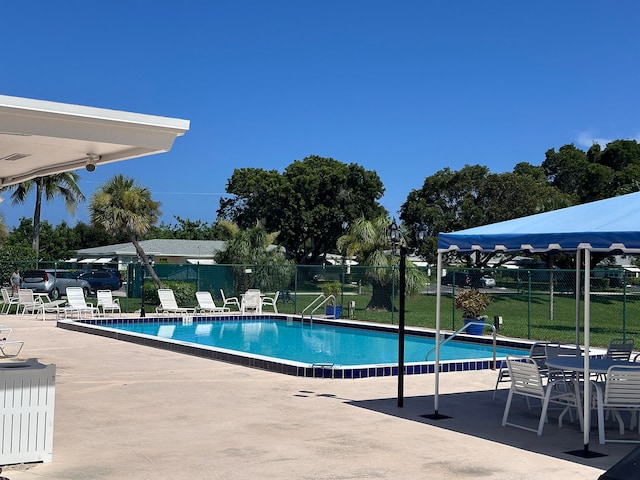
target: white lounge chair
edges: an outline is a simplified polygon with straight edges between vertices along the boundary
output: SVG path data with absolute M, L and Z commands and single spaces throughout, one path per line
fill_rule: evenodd
M 236 297 L 226 297 L 224 293 L 223 289 L 220 289 L 221 297 L 223 301 L 223 307 L 227 307 L 229 305 L 235 305 L 239 311 L 240 309 L 241 311 L 241 306 L 238 298 Z
M 243 314 L 250 312 L 260 314 L 262 313 L 262 299 L 261 295 L 260 290 L 254 289 L 250 289 L 242 295 L 241 312 Z
M 158 295 L 161 305 L 156 308 L 156 313 L 169 314 L 173 313 L 176 314 L 191 314 L 195 313 L 195 308 L 179 307 L 177 304 L 173 290 L 169 289 L 158 289 Z
M 18 356 L 24 345 L 24 341 L 2 340 L 0 342 L 0 356 L 7 358 L 12 358 Z
M 542 379 L 538 365 L 535 360 L 529 357 L 519 357 L 507 356 L 507 364 L 511 381 L 511 386 L 505 407 L 501 426 L 507 425 L 534 432 L 541 436 L 547 417 L 547 412 L 550 404 L 558 404 L 564 407 L 558 419 L 558 425 L 562 428 L 562 419 L 571 407 L 575 407 L 578 412 L 581 427 L 583 426 L 582 411 L 573 389 L 567 389 L 563 381 L 557 385 L 554 379 L 545 386 Z M 540 400 L 543 404 L 537 429 L 519 424 L 508 422 L 508 418 L 512 401 L 514 395 L 524 396 L 528 401 L 532 398 Z
M 277 304 L 280 292 L 276 291 L 275 295 L 272 297 L 266 297 L 266 296 L 262 298 L 262 308 L 264 309 L 265 306 L 271 306 L 276 314 L 278 313 Z
M 3 314 L 8 314 L 12 306 L 14 305 L 18 308 L 19 301 L 18 297 L 12 296 L 8 289 L 2 287 L 2 300 L 3 300 L 1 312 Z M 17 311 L 16 309 L 16 313 L 18 313 Z
M 220 307 L 216 305 L 209 291 L 200 291 L 196 293 L 196 297 L 198 301 L 198 308 L 199 312 L 204 313 L 221 313 L 230 312 L 230 307 Z
M 6 358 L 16 357 L 20 352 L 24 344 L 24 341 L 17 341 L 9 340 L 9 337 L 12 331 L 12 327 L 7 327 L 0 325 L 0 355 Z
M 95 314 L 99 314 L 99 311 L 97 307 L 87 302 L 85 298 L 83 288 L 79 287 L 67 287 L 66 291 L 68 306 L 60 307 L 59 311 L 64 314 L 65 318 L 71 314 L 75 314 L 78 318 L 84 315 L 90 315 L 92 318 Z
M 112 294 L 111 290 L 99 290 L 96 292 L 97 298 L 97 304 L 98 310 L 102 309 L 102 313 L 106 315 L 107 311 L 112 312 L 116 312 L 121 313 L 121 309 L 118 298 L 114 298 Z

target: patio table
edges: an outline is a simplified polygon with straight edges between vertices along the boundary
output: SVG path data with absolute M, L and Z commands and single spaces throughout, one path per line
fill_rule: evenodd
M 546 362 L 547 366 L 551 368 L 566 371 L 571 371 L 579 373 L 584 373 L 584 357 L 580 356 L 581 357 L 552 357 L 547 359 Z M 589 369 L 590 373 L 606 374 L 608 370 L 611 366 L 635 366 L 640 368 L 640 363 L 600 358 L 589 358 Z
M 552 357 L 547 359 L 546 364 L 551 369 L 555 369 L 567 372 L 573 372 L 576 374 L 572 380 L 575 390 L 577 404 L 582 403 L 581 383 L 579 378 L 580 374 L 584 374 L 584 356 L 570 357 Z M 630 366 L 640 368 L 640 363 L 603 358 L 595 358 L 589 357 L 589 374 L 601 374 L 606 375 L 609 368 L 613 366 Z M 584 420 L 584 426 L 589 432 L 591 429 L 591 423 L 587 416 Z M 581 415 L 586 416 L 587 410 L 586 406 Z M 588 451 L 588 443 L 585 443 L 585 451 Z

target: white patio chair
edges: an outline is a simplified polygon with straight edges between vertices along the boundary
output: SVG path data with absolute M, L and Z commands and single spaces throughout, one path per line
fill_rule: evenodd
M 637 412 L 640 407 L 640 367 L 623 365 L 608 368 L 604 385 L 599 382 L 591 381 L 595 388 L 599 437 L 599 443 L 603 444 L 607 442 L 628 443 L 640 443 L 640 439 L 633 440 L 625 439 L 607 439 L 605 433 L 605 411 L 611 411 L 618 422 L 620 435 L 624 435 L 624 422 L 620 414 L 621 410 L 631 412 L 631 428 L 634 427 Z M 640 435 L 640 423 L 637 431 Z
M 562 419 L 571 407 L 575 407 L 578 412 L 581 428 L 583 424 L 582 412 L 573 389 L 567 390 L 563 384 L 560 388 L 556 388 L 556 381 L 552 380 L 545 386 L 537 363 L 534 359 L 527 357 L 519 357 L 507 356 L 507 364 L 511 381 L 511 386 L 505 407 L 501 426 L 510 426 L 534 432 L 541 436 L 544 425 L 547 420 L 547 413 L 550 404 L 557 404 L 564 407 L 558 419 L 558 425 L 562 428 Z M 512 400 L 514 395 L 524 396 L 528 403 L 531 398 L 540 400 L 543 404 L 537 429 L 514 423 L 508 421 Z
M 116 312 L 121 313 L 121 309 L 118 298 L 114 298 L 112 294 L 111 290 L 99 290 L 96 292 L 97 298 L 97 306 L 98 310 L 102 309 L 102 313 L 106 316 L 107 311 L 112 312 Z
M 18 312 L 22 314 L 32 313 L 36 313 L 36 318 L 41 312 L 43 316 L 45 315 L 43 303 L 40 297 L 34 295 L 33 289 L 22 289 L 22 288 L 18 290 Z
M 275 295 L 272 297 L 266 297 L 266 296 L 262 298 L 262 308 L 264 309 L 265 306 L 271 306 L 276 314 L 278 313 L 277 304 L 278 299 L 280 292 L 276 291 Z
M 174 293 L 172 289 L 158 289 L 158 295 L 160 302 L 160 306 L 156 307 L 156 313 L 169 314 L 173 313 L 176 314 L 191 314 L 195 313 L 195 308 L 183 307 L 179 307 L 177 304 Z
M 220 307 L 216 305 L 209 291 L 196 291 L 196 297 L 198 301 L 198 308 L 199 312 L 204 313 L 225 313 L 230 312 L 230 307 Z
M 614 338 L 611 339 L 606 352 L 605 358 L 618 361 L 630 361 L 634 345 L 634 338 Z M 592 376 L 599 381 L 604 382 L 606 378 L 606 374 L 593 374 Z
M 242 295 L 241 309 L 241 313 L 245 314 L 249 312 L 260 314 L 262 313 L 262 299 L 261 295 L 260 290 L 254 289 L 250 289 Z
M 74 314 L 79 318 L 84 315 L 90 315 L 92 318 L 95 314 L 99 314 L 99 311 L 97 307 L 87 302 L 85 298 L 83 288 L 79 287 L 67 287 L 66 292 L 68 305 L 59 308 L 59 311 L 64 314 L 65 318 L 70 314 Z
M 537 362 L 541 376 L 546 377 L 548 374 L 548 368 L 546 365 L 547 350 L 550 345 L 560 345 L 552 342 L 537 342 L 530 346 L 529 357 Z M 494 401 L 499 384 L 500 382 L 511 382 L 508 366 L 505 365 L 499 370 L 493 394 Z
M 221 297 L 223 301 L 223 306 L 226 307 L 230 305 L 235 305 L 239 311 L 240 310 L 241 310 L 240 300 L 236 297 L 226 297 L 224 293 L 223 289 L 220 289 Z
M 634 347 L 634 339 L 630 338 L 623 339 L 621 338 L 611 339 L 605 357 L 611 359 L 616 360 L 629 361 L 632 352 Z
M 19 300 L 17 296 L 12 296 L 8 289 L 2 287 L 2 299 L 3 301 L 1 311 L 2 314 L 8 314 L 12 306 L 15 305 L 18 309 Z M 18 313 L 17 309 L 15 313 Z

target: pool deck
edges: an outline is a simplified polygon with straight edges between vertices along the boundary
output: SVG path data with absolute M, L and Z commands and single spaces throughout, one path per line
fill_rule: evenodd
M 508 383 L 503 384 L 495 402 L 491 400 L 497 372 L 490 370 L 441 374 L 439 412 L 453 418 L 433 421 L 422 416 L 433 412 L 433 375 L 406 375 L 404 409 L 397 406 L 397 376 L 349 380 L 304 378 L 268 372 L 57 328 L 55 321 L 10 315 L 0 317 L 0 324 L 14 328 L 10 339 L 26 341 L 18 361 L 36 357 L 41 363 L 57 365 L 53 459 L 52 463 L 6 466 L 1 474 L 9 480 L 212 479 L 391 479 L 444 478 L 537 479 L 596 479 L 636 447 L 631 444 L 598 444 L 596 429 L 592 428 L 590 449 L 607 455 L 597 458 L 582 458 L 565 452 L 582 449 L 582 433 L 574 423 L 559 429 L 553 413 L 542 435 L 500 425 Z M 537 411 L 527 412 L 524 402 L 517 402 L 511 411 L 535 424 Z

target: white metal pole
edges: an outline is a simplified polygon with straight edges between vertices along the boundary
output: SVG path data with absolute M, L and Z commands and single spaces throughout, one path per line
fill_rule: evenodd
M 434 415 L 437 416 L 439 407 L 439 382 L 440 360 L 440 331 L 441 325 L 440 321 L 441 313 L 441 308 L 442 264 L 442 253 L 438 252 L 437 259 L 437 279 L 436 316 L 435 357 L 435 368 L 434 372 L 435 376 L 434 399 Z
M 589 447 L 590 423 L 590 408 L 591 396 L 590 369 L 590 277 L 590 268 L 591 254 L 589 249 L 585 247 L 584 256 L 585 269 L 584 276 L 584 346 L 585 350 L 584 355 L 584 383 L 585 383 L 583 404 L 584 410 L 584 450 L 588 451 Z

